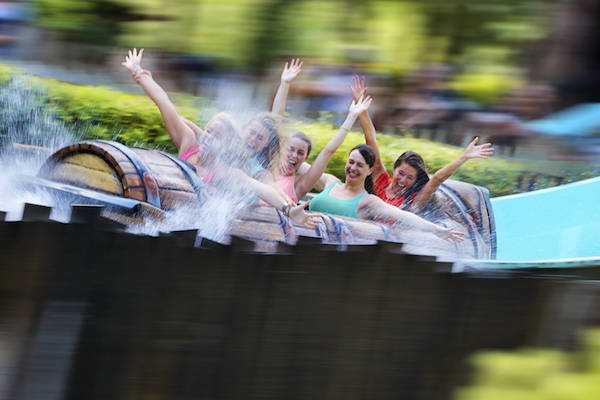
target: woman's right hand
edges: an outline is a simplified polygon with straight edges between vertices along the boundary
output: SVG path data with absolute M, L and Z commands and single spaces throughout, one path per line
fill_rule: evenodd
M 289 83 L 295 79 L 301 71 L 304 62 L 299 59 L 293 59 L 285 64 L 284 69 L 281 75 L 281 82 Z
M 292 221 L 298 225 L 302 225 L 308 228 L 313 228 L 317 226 L 323 222 L 322 217 L 324 216 L 319 213 L 307 213 L 306 210 L 310 203 L 310 200 L 300 205 L 294 206 L 290 209 L 289 216 Z

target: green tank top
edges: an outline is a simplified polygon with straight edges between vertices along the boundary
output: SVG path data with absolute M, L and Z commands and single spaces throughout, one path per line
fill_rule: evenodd
M 335 184 L 343 184 L 340 182 L 335 182 L 330 185 L 322 192 L 313 198 L 309 206 L 309 210 L 314 211 L 345 216 L 349 217 L 358 218 L 356 208 L 358 203 L 366 194 L 364 193 L 351 199 L 344 200 L 335 198 L 329 195 L 329 193 Z

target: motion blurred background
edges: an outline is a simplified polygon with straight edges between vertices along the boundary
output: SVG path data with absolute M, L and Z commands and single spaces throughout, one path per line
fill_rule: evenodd
M 599 268 L 539 270 L 536 277 L 529 271 L 452 274 L 429 259 L 359 251 L 334 254 L 313 244 L 299 249 L 297 255 L 268 256 L 236 250 L 184 248 L 174 238 L 138 236 L 83 225 L 28 221 L 0 223 L 0 399 L 324 398 L 507 399 L 599 399 L 600 331 L 588 331 L 580 341 L 577 332 L 600 324 Z M 0 2 L 0 66 L 15 65 L 20 71 L 83 85 L 101 85 L 140 95 L 140 91 L 120 64 L 128 48 L 145 47 L 144 64 L 171 95 L 177 91 L 222 104 L 224 100 L 267 110 L 275 90 L 283 62 L 297 56 L 305 60 L 303 72 L 293 85 L 288 109 L 294 117 L 334 122 L 347 106 L 351 76 L 363 73 L 375 102 L 372 113 L 378 131 L 392 135 L 413 136 L 463 146 L 476 134 L 495 143 L 498 158 L 545 161 L 540 170 L 552 179 L 547 187 L 600 174 L 600 0 L 219 0 L 34 0 Z M 496 179 L 492 167 L 473 174 L 488 175 L 507 190 L 483 183 L 494 195 L 536 189 L 536 179 Z M 32 109 L 22 105 L 15 118 L 6 117 L 9 109 L 26 97 L 19 92 L 12 103 L 0 98 L 0 138 L 5 132 L 3 120 L 34 119 Z M 549 351 L 481 354 L 475 358 L 476 375 L 465 365 L 466 357 L 487 348 L 511 351 L 523 345 L 554 348 Z M 68 112 L 82 116 L 100 105 L 76 103 Z M 583 165 L 575 180 L 566 176 L 564 166 Z M 90 135 L 100 128 L 89 119 L 85 119 Z M 563 231 L 568 242 L 578 239 L 572 231 Z M 0 85 L 0 96 L 13 90 Z M 473 385 L 455 394 L 456 387 Z
M 600 25 L 600 2 L 595 0 L 421 0 L 417 1 L 327 0 L 231 0 L 227 1 L 147 0 L 36 0 L 25 2 L 0 2 L 0 53 L 7 62 L 17 64 L 35 73 L 77 83 L 112 85 L 131 83 L 119 65 L 127 48 L 146 47 L 146 63 L 169 90 L 214 98 L 219 83 L 227 82 L 250 99 L 267 103 L 275 88 L 283 60 L 298 56 L 305 60 L 304 72 L 293 86 L 289 110 L 299 116 L 315 117 L 324 112 L 339 113 L 347 108 L 349 79 L 356 73 L 367 75 L 370 92 L 375 98 L 374 120 L 379 131 L 417 136 L 462 146 L 476 134 L 492 140 L 501 155 L 575 161 L 594 164 L 593 175 L 597 175 L 600 150 L 600 103 L 596 103 L 600 92 L 600 58 L 597 33 Z

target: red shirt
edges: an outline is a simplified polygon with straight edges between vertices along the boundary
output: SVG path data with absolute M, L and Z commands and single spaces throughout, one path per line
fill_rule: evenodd
M 404 204 L 405 199 L 405 195 L 403 194 L 392 198 L 388 198 L 385 192 L 386 188 L 392 183 L 392 179 L 387 171 L 386 171 L 380 175 L 374 183 L 375 194 L 385 202 L 400 208 L 408 206 Z M 407 205 L 412 205 L 413 202 L 418 192 L 416 192 L 410 195 L 410 199 Z

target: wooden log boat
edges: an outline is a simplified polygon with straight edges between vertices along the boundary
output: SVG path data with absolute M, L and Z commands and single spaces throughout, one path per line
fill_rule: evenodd
M 71 145 L 59 150 L 49 157 L 39 171 L 37 184 L 57 191 L 70 193 L 73 203 L 94 203 L 106 205 L 103 215 L 125 224 L 139 224 L 148 218 L 161 219 L 168 213 L 184 205 L 202 207 L 207 192 L 205 186 L 190 165 L 171 155 L 157 150 L 124 146 L 116 142 L 100 141 L 86 141 Z M 430 207 L 424 211 L 423 216 L 435 222 L 465 232 L 466 240 L 459 244 L 446 242 L 429 234 L 383 223 L 328 215 L 323 218 L 324 223 L 316 229 L 309 229 L 295 225 L 274 208 L 253 206 L 246 209 L 231 222 L 228 232 L 230 236 L 236 236 L 256 241 L 261 249 L 270 250 L 278 243 L 294 244 L 300 237 L 311 238 L 332 244 L 373 244 L 379 241 L 403 243 L 403 250 L 414 253 L 466 258 L 495 258 L 495 230 L 492 210 L 487 189 L 457 181 L 447 181 L 436 193 Z

